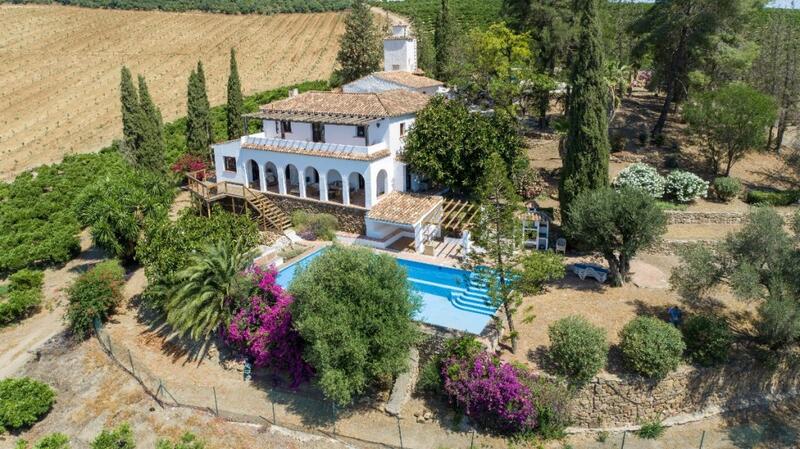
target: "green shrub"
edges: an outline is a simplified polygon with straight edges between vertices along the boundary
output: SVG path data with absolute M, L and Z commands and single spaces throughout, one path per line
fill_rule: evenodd
M 298 233 L 302 237 L 308 240 L 314 240 L 318 239 L 331 241 L 335 239 L 335 233 L 339 227 L 338 219 L 334 216 L 330 214 L 320 213 L 308 213 L 304 211 L 297 211 L 292 214 L 292 222 Z
M 0 381 L 0 433 L 10 430 L 15 430 L 28 427 L 39 421 L 52 408 L 56 395 L 53 389 L 44 383 L 28 378 L 9 378 Z
M 186 432 L 181 437 L 179 441 L 173 443 L 165 439 L 160 439 L 156 445 L 156 449 L 205 449 L 205 442 L 190 432 Z
M 442 382 L 440 361 L 437 357 L 428 361 L 420 367 L 418 378 L 415 388 L 417 392 L 426 394 L 437 395 L 442 392 Z
M 771 348 L 776 349 L 795 342 L 800 338 L 800 306 L 797 301 L 791 298 L 768 298 L 758 306 L 758 318 L 756 324 L 757 335 L 760 340 Z
M 628 187 L 645 192 L 654 198 L 660 198 L 664 195 L 665 183 L 665 178 L 661 176 L 655 168 L 645 163 L 635 163 L 626 167 L 618 174 L 613 183 L 614 188 L 618 190 Z
M 10 291 L 39 290 L 43 287 L 43 272 L 41 271 L 27 269 L 23 269 L 16 272 L 9 277 L 9 287 Z
M 713 189 L 717 198 L 722 201 L 727 202 L 739 195 L 742 189 L 742 185 L 739 179 L 732 177 L 719 177 L 713 180 Z
M 132 431 L 130 427 L 126 422 L 113 429 L 109 430 L 104 429 L 92 442 L 90 446 L 93 449 L 135 449 L 136 445 L 134 440 Z
M 649 378 L 660 379 L 677 368 L 685 348 L 680 331 L 670 324 L 653 317 L 637 317 L 626 324 L 620 334 L 621 340 L 620 345 L 626 366 L 632 371 Z
M 617 152 L 625 150 L 626 141 L 625 137 L 621 134 L 613 134 L 610 139 L 611 149 L 612 152 Z
M 709 183 L 696 175 L 686 171 L 676 170 L 669 173 L 666 178 L 664 193 L 665 197 L 670 199 L 679 203 L 687 203 L 706 196 L 708 191 Z
M 66 435 L 59 433 L 54 433 L 49 435 L 48 435 L 41 439 L 34 445 L 32 449 L 70 449 L 69 439 Z M 29 449 L 30 447 L 27 441 L 21 439 L 16 442 L 16 449 Z
M 475 337 L 469 336 L 463 336 L 459 337 L 451 338 L 445 342 L 442 358 L 446 358 L 453 357 L 462 360 L 469 360 L 475 357 L 479 353 L 485 350 L 485 348 Z
M 774 206 L 788 206 L 798 202 L 800 199 L 800 190 L 771 191 L 756 190 L 748 190 L 746 198 L 746 202 L 750 204 L 766 204 Z
M 556 380 L 540 376 L 528 384 L 531 390 L 533 403 L 537 413 L 538 426 L 537 430 L 540 436 L 545 439 L 562 439 L 565 435 L 566 428 L 570 423 L 568 411 L 568 406 L 571 396 L 570 390 L 564 383 Z
M 98 264 L 80 276 L 67 290 L 69 301 L 66 313 L 66 319 L 71 330 L 77 338 L 82 339 L 93 333 L 93 323 L 95 318 L 105 321 L 114 311 L 116 307 L 123 299 L 124 271 L 118 261 L 106 261 Z
M 650 421 L 652 422 L 647 422 L 641 425 L 640 429 L 636 433 L 640 438 L 647 439 L 658 439 L 664 434 L 665 430 L 664 426 L 658 421 Z
M 673 154 L 670 154 L 665 156 L 664 161 L 664 167 L 668 169 L 675 169 L 679 167 L 679 160 L 677 156 Z
M 727 323 L 722 318 L 704 315 L 696 315 L 687 319 L 682 328 L 686 349 L 687 357 L 692 361 L 704 366 L 710 366 L 723 363 L 727 360 L 729 351 L 733 340 L 733 335 Z
M 39 307 L 42 299 L 43 273 L 39 271 L 24 269 L 11 275 L 9 278 L 8 292 L 4 295 L 0 295 L 0 327 L 17 321 L 29 315 Z M 5 300 L 1 297 L 5 295 Z
M 604 330 L 591 324 L 584 318 L 580 316 L 570 316 L 557 321 L 549 326 L 548 333 L 551 342 L 549 353 L 551 359 L 559 373 L 567 377 L 576 384 L 582 384 L 592 379 L 605 365 L 607 360 L 608 346 L 606 339 L 606 334 Z

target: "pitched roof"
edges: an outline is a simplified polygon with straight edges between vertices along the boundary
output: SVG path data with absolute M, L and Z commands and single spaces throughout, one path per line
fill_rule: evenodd
M 398 84 L 414 88 L 421 88 L 441 86 L 445 84 L 442 82 L 428 77 L 405 71 L 383 71 L 373 73 L 372 75 L 378 78 Z
M 436 195 L 429 195 L 406 192 L 394 191 L 379 200 L 368 212 L 367 217 L 374 220 L 399 224 L 413 225 L 421 221 L 443 202 L 443 197 Z
M 431 97 L 422 94 L 401 89 L 372 93 L 308 92 L 262 106 L 260 112 L 252 115 L 259 118 L 284 120 L 288 119 L 312 121 L 317 120 L 332 121 L 345 124 L 362 124 L 369 120 L 410 114 L 418 111 L 426 106 Z

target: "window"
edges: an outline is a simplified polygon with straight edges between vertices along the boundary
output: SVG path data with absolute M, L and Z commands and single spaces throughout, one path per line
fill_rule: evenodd
M 312 138 L 313 142 L 325 142 L 324 133 L 324 124 L 320 123 L 312 123 Z
M 281 121 L 282 131 L 282 132 L 286 133 L 290 133 L 292 132 L 291 123 L 290 121 Z
M 357 126 L 356 129 L 356 136 L 359 137 L 365 137 L 366 133 L 366 129 L 365 126 Z
M 237 172 L 236 163 L 236 158 L 234 157 L 224 156 L 223 158 L 225 171 Z
M 405 135 L 405 124 L 406 123 L 402 122 L 400 124 L 400 135 L 401 137 Z
M 400 69 L 400 65 L 398 64 L 393 64 L 392 66 L 392 70 L 395 71 L 399 71 Z

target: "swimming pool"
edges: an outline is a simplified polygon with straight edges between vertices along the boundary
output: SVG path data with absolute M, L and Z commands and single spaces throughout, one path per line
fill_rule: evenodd
M 415 318 L 421 322 L 477 334 L 481 333 L 497 309 L 490 304 L 485 286 L 468 271 L 459 269 L 403 259 L 396 258 L 397 263 L 406 269 L 412 288 L 421 296 L 422 307 Z M 276 280 L 282 287 L 287 288 L 299 267 L 304 267 L 323 252 L 322 248 L 281 269 Z

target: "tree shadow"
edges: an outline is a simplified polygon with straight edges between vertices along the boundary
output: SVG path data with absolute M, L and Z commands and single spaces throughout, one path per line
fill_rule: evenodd
M 162 353 L 170 357 L 173 362 L 178 362 L 183 359 L 182 366 L 196 361 L 199 365 L 212 346 L 219 348 L 224 348 L 216 336 L 204 341 L 200 341 L 180 336 L 166 320 L 164 314 L 160 311 L 146 303 L 142 295 L 135 295 L 128 302 L 127 309 L 135 311 L 136 322 L 146 328 L 139 334 L 149 339 L 155 338 L 159 339 L 160 349 Z
M 669 321 L 669 315 L 668 310 L 670 305 L 661 304 L 657 305 L 649 304 L 641 300 L 637 299 L 635 300 L 627 301 L 628 304 L 634 306 L 634 312 L 639 316 L 648 316 L 657 318 L 665 321 Z

